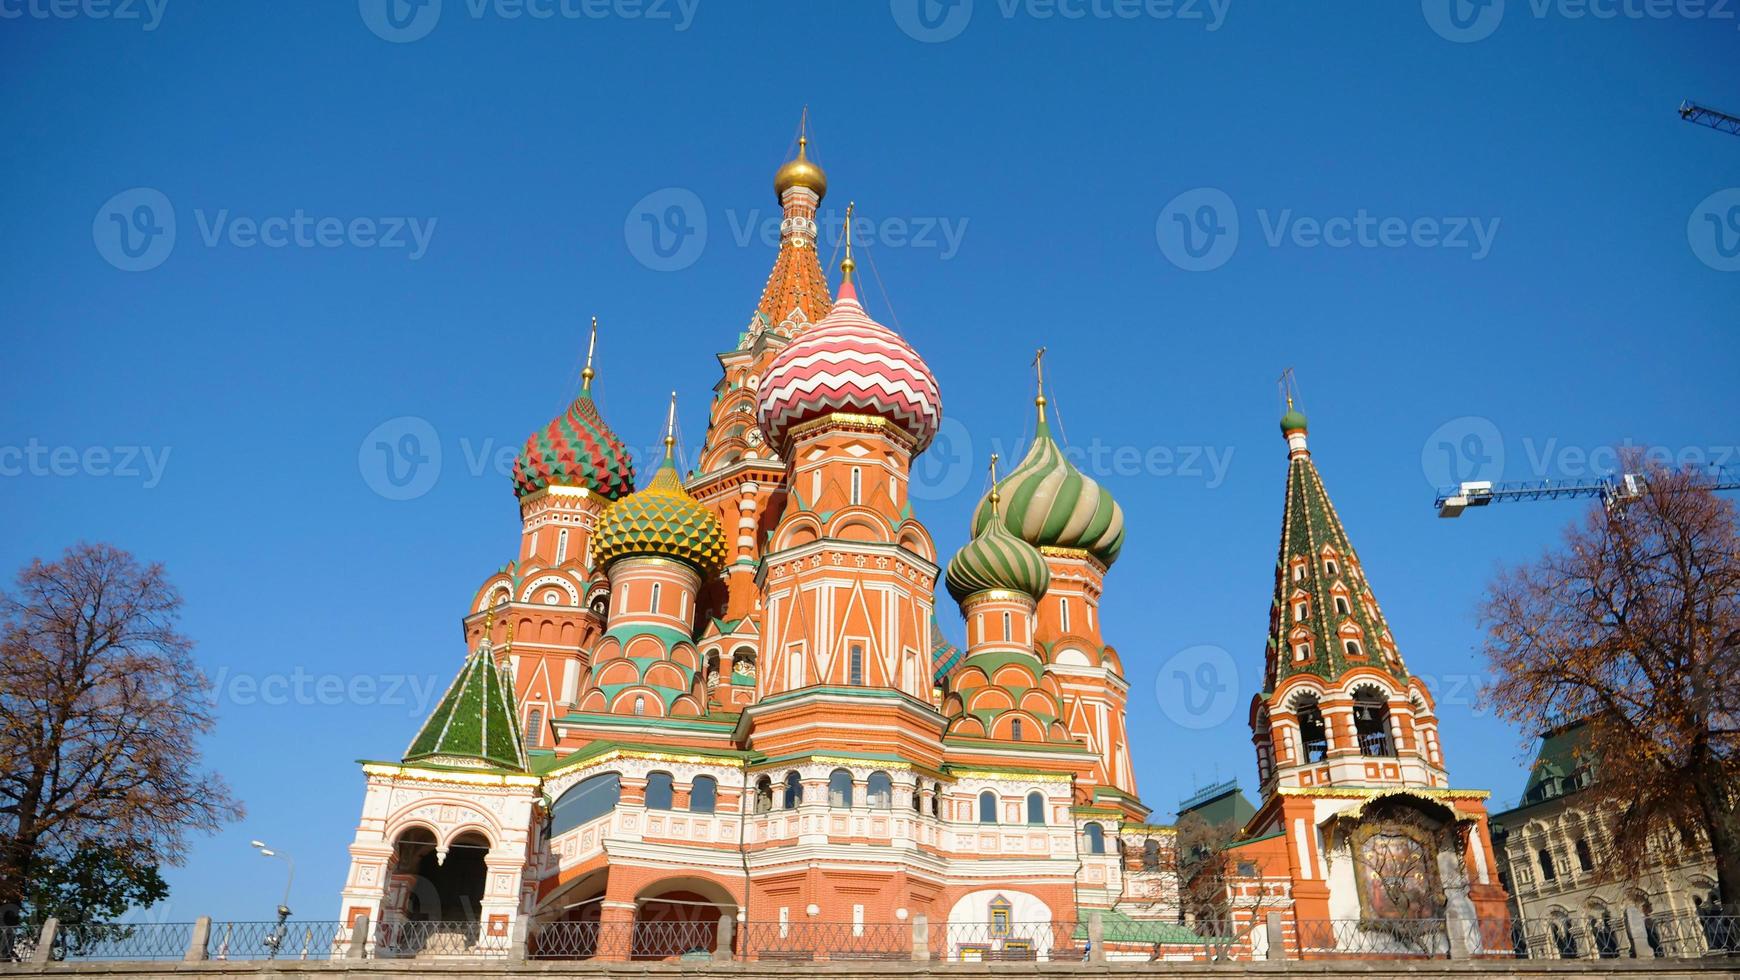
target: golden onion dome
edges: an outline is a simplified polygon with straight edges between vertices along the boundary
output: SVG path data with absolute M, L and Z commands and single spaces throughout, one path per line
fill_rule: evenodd
M 800 136 L 797 156 L 780 167 L 775 177 L 776 198 L 783 200 L 784 192 L 793 187 L 804 187 L 815 193 L 818 199 L 825 196 L 827 185 L 826 176 L 821 167 L 807 158 L 807 136 Z

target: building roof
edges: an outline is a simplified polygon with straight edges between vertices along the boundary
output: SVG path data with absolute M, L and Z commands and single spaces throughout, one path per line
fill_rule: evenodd
M 993 488 L 999 495 L 1001 519 L 1009 531 L 1035 547 L 1086 550 L 1108 566 L 1116 560 L 1124 542 L 1124 520 L 1121 508 L 1108 492 L 1074 466 L 1053 440 L 1045 416 L 1044 396 L 1039 399 L 1039 417 L 1034 439 L 1023 461 Z M 989 492 L 975 510 L 973 526 L 976 531 L 992 521 L 992 505 Z
M 944 584 L 957 604 L 978 593 L 995 590 L 1004 590 L 1021 593 L 1036 601 L 1045 595 L 1050 583 L 1050 569 L 1044 558 L 1034 546 L 1014 535 L 1001 520 L 990 520 L 982 524 L 969 542 L 961 548 L 947 566 Z M 997 506 L 997 493 L 993 487 L 991 498 L 994 514 Z
M 1207 787 L 1181 802 L 1177 814 L 1179 821 L 1188 816 L 1197 816 L 1212 827 L 1230 823 L 1235 828 L 1242 828 L 1257 811 L 1242 792 L 1236 779 Z
M 591 396 L 591 370 L 588 366 L 582 388 L 566 411 L 529 436 L 514 464 L 512 474 L 517 497 L 551 486 L 581 487 L 612 501 L 633 491 L 635 475 L 631 456 L 620 439 L 605 422 Z
M 606 568 L 617 559 L 639 556 L 671 558 L 686 563 L 706 577 L 717 571 L 724 563 L 727 548 L 724 530 L 715 514 L 695 500 L 682 485 L 674 461 L 668 436 L 665 459 L 646 488 L 611 504 L 601 515 L 592 539 L 593 558 L 600 568 Z
M 1283 517 L 1275 575 L 1275 591 L 1265 690 L 1273 691 L 1279 680 L 1302 672 L 1333 680 L 1354 667 L 1367 666 L 1386 671 L 1401 681 L 1408 675 L 1350 539 L 1305 445 L 1305 416 L 1290 407 L 1282 427 L 1291 447 Z M 1294 652 L 1305 641 L 1310 645 L 1310 658 L 1300 661 Z M 1360 656 L 1348 654 L 1347 640 L 1357 639 Z M 1302 620 L 1295 613 L 1303 601 L 1306 613 Z M 1336 602 L 1337 597 L 1345 601 L 1345 613 Z
M 495 768 L 518 773 L 529 770 L 518 722 L 511 679 L 504 676 L 505 668 L 496 666 L 488 634 L 468 659 L 405 753 L 404 763 L 424 762 L 461 767 Z
M 1536 757 L 1531 765 L 1522 795 L 1514 808 L 1493 815 L 1495 820 L 1498 816 L 1547 802 L 1587 788 L 1593 780 L 1592 760 L 1587 719 L 1577 719 L 1552 727 L 1542 735 Z

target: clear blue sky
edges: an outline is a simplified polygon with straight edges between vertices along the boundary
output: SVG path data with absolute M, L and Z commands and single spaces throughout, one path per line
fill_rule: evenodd
M 1255 775 L 1244 706 L 1259 683 L 1285 470 L 1274 378 L 1296 367 L 1317 459 L 1411 667 L 1436 681 L 1453 779 L 1512 798 L 1522 786 L 1523 735 L 1478 711 L 1477 598 L 1495 565 L 1534 557 L 1579 510 L 1575 504 L 1522 504 L 1440 522 L 1429 504 L 1450 457 L 1509 479 L 1586 473 L 1578 454 L 1621 441 L 1725 454 L 1739 441 L 1740 277 L 1725 254 L 1740 238 L 1740 140 L 1677 119 L 1681 98 L 1740 105 L 1740 32 L 1734 19 L 1583 19 L 1518 0 L 1461 30 L 1419 2 L 1195 5 L 1209 20 L 1040 16 L 1048 7 L 992 0 L 921 19 L 911 2 L 665 5 L 667 16 L 508 18 L 509 6 L 461 0 L 397 33 L 378 2 L 245 4 L 175 0 L 125 21 L 2 0 L 0 30 L 4 411 L 0 418 L 0 565 L 9 570 L 84 537 L 166 563 L 187 599 L 185 625 L 220 690 L 208 758 L 248 804 L 247 821 L 195 845 L 159 918 L 270 914 L 284 869 L 248 852 L 257 836 L 297 858 L 296 912 L 332 918 L 362 793 L 355 758 L 396 756 L 463 655 L 457 619 L 483 575 L 514 555 L 518 510 L 493 457 L 559 410 L 574 389 L 587 315 L 603 318 L 599 389 L 609 420 L 634 445 L 655 444 L 668 389 L 681 392 L 685 445 L 697 446 L 716 362 L 750 315 L 774 254 L 748 227 L 776 216 L 769 184 L 806 102 L 833 189 L 824 207 L 907 221 L 874 237 L 871 312 L 897 321 L 939 376 L 953 437 L 920 472 L 939 491 L 919 511 L 949 554 L 960 544 L 986 455 L 1031 433 L 1029 359 L 1041 343 L 1067 438 L 1126 508 L 1129 544 L 1108 579 L 1102 622 L 1127 664 L 1140 791 L 1161 820 L 1200 782 Z M 443 457 L 426 493 L 395 501 L 375 441 L 399 447 L 406 415 L 428 423 Z M 674 204 L 705 245 L 664 259 L 645 234 Z M 266 247 L 248 233 L 301 212 L 309 246 Z M 1230 254 L 1178 239 L 1192 229 L 1240 227 Z M 1363 216 L 1371 245 L 1322 245 L 1315 222 L 1336 239 Z M 1181 691 L 1175 672 L 1218 682 L 1232 664 L 1228 692 Z

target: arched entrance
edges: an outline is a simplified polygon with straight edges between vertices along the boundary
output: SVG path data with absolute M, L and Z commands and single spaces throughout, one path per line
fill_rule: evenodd
M 413 955 L 423 952 L 462 952 L 477 942 L 486 877 L 485 857 L 491 847 L 487 839 L 479 832 L 464 832 L 449 843 L 443 853 L 432 831 L 423 827 L 413 827 L 400 834 L 394 843 L 392 876 L 404 889 L 397 910 L 400 921 L 386 943 L 399 955 Z
M 717 947 L 720 917 L 736 915 L 737 903 L 724 888 L 712 882 L 697 878 L 665 879 L 648 887 L 636 898 L 631 954 L 635 960 L 658 960 L 708 955 Z

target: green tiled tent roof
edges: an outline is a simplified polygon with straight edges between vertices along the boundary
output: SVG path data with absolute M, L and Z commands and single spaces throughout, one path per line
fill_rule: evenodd
M 1400 680 L 1408 676 L 1399 654 L 1387 663 L 1379 640 L 1390 632 L 1344 527 L 1337 514 L 1309 453 L 1299 453 L 1290 458 L 1274 595 L 1275 628 L 1269 639 L 1270 654 L 1277 673 L 1264 685 L 1270 691 L 1278 681 L 1298 673 L 1309 673 L 1334 679 L 1356 664 L 1383 668 Z M 1309 662 L 1295 663 L 1290 637 L 1295 629 L 1292 596 L 1303 590 L 1310 604 L 1304 626 L 1309 630 L 1314 656 Z M 1338 631 L 1342 621 L 1351 619 L 1360 629 L 1363 658 L 1350 660 Z M 1346 589 L 1350 612 L 1344 616 L 1336 611 L 1331 589 L 1339 581 Z M 1321 558 L 1326 545 L 1337 554 L 1337 575 L 1329 575 Z M 1293 558 L 1306 558 L 1304 579 L 1294 582 L 1290 570 Z
M 523 772 L 528 769 L 511 683 L 495 664 L 490 644 L 486 641 L 473 652 L 404 755 L 403 762 L 431 761 L 449 764 L 465 764 Z

